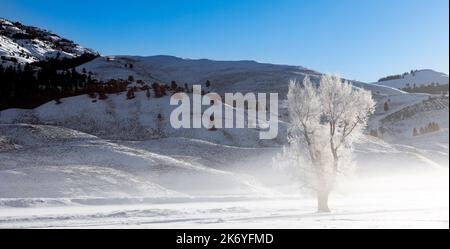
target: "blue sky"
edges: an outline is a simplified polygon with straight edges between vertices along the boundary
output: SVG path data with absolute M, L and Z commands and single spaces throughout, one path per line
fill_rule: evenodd
M 22 22 L 26 24 L 45 28 L 101 53 L 110 55 L 115 54 L 152 55 L 165 54 L 188 58 L 205 58 L 221 60 L 235 60 L 246 59 L 281 64 L 302 65 L 325 73 L 339 73 L 346 78 L 372 82 L 385 75 L 401 73 L 412 69 L 429 68 L 448 73 L 449 63 L 449 0 L 237 0 L 204 0 L 126 1 L 101 1 L 1 0 L 0 17 Z

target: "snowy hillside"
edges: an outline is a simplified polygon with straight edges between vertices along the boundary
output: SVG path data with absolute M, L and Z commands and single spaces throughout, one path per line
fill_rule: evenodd
M 264 193 L 264 188 L 258 186 L 251 177 L 205 166 L 195 161 L 190 162 L 136 147 L 102 139 L 73 130 L 59 127 L 35 125 L 0 125 L 1 148 L 0 159 L 1 163 L 0 174 L 0 207 L 2 198 L 98 198 L 147 197 L 151 198 L 164 197 L 184 197 L 192 195 L 199 195 L 203 196 L 222 193 L 235 194 Z
M 188 138 L 166 138 L 141 141 L 107 140 L 70 129 L 54 126 L 20 124 L 16 125 L 0 125 L 0 159 L 1 163 L 0 176 L 0 206 L 16 205 L 7 198 L 21 199 L 24 205 L 33 205 L 33 198 L 51 198 L 55 200 L 87 199 L 106 198 L 104 201 L 112 202 L 120 198 L 135 198 L 139 197 L 154 198 L 167 198 L 221 196 L 281 196 L 295 193 L 295 189 L 287 191 L 286 187 L 296 185 L 290 178 L 273 169 L 271 158 L 276 152 L 280 151 L 280 147 L 260 148 L 227 146 Z M 410 170 L 428 170 L 441 168 L 439 162 L 427 155 L 427 150 L 417 149 L 413 150 L 406 146 L 389 144 L 375 138 L 368 138 L 357 142 L 357 161 L 361 166 L 359 170 L 363 175 L 378 172 Z M 409 165 L 398 163 L 407 160 Z M 397 165 L 394 169 L 389 165 Z
M 99 57 L 78 67 L 77 70 L 80 72 L 84 71 L 91 72 L 93 77 L 99 80 L 105 81 L 109 79 L 127 79 L 131 75 L 136 81 L 141 80 L 148 84 L 155 82 L 170 84 L 171 81 L 175 81 L 180 85 L 204 84 L 207 80 L 211 82 L 211 88 L 207 90 L 221 93 L 225 91 L 229 91 L 252 92 L 256 91 L 263 92 L 277 92 L 285 97 L 289 80 L 294 79 L 302 80 L 306 74 L 314 80 L 317 80 L 321 73 L 299 66 L 278 65 L 265 63 L 260 63 L 253 61 L 217 61 L 205 59 L 185 59 L 172 56 L 165 56 L 161 55 L 144 57 L 140 56 L 115 56 Z M 355 86 L 362 87 L 372 91 L 376 94 L 394 94 L 403 92 L 397 89 L 386 86 L 377 86 L 360 82 L 354 82 Z
M 368 132 L 373 135 L 391 144 L 400 144 L 417 149 L 422 149 L 434 160 L 444 165 L 448 161 L 449 131 L 449 100 L 448 96 L 440 96 L 425 94 L 407 94 L 384 96 L 377 97 L 377 107 L 369 122 Z M 421 132 L 421 128 L 424 129 L 432 123 L 436 124 L 439 128 L 435 130 Z M 413 133 L 416 129 L 417 134 Z
M 55 58 L 71 58 L 79 56 L 86 53 L 94 53 L 93 51 L 82 47 L 75 43 L 49 31 L 34 27 L 27 26 L 17 22 L 11 22 L 0 17 L 0 65 L 5 66 L 18 63 L 28 63 Z
M 449 76 L 443 73 L 438 72 L 428 69 L 424 69 L 422 70 L 418 70 L 396 76 L 387 77 L 373 84 L 388 86 L 401 89 L 409 87 L 413 88 L 414 87 L 427 86 L 432 84 L 447 85 L 449 84 Z
M 248 129 L 220 129 L 212 131 L 205 129 L 175 129 L 171 127 L 169 120 L 172 111 L 177 106 L 169 106 L 169 96 L 158 98 L 147 98 L 144 92 L 137 92 L 135 98 L 128 100 L 125 94 L 110 94 L 107 100 L 93 100 L 86 95 L 62 99 L 62 104 L 57 104 L 53 101 L 33 110 L 11 109 L 0 112 L 0 123 L 6 123 L 10 124 L 19 123 L 48 124 L 62 126 L 92 134 L 105 138 L 131 140 L 141 140 L 165 137 L 184 137 L 204 140 L 216 143 L 237 146 L 269 146 L 280 145 L 285 142 L 286 125 L 282 121 L 279 125 L 279 136 L 273 140 L 260 140 L 258 130 Z

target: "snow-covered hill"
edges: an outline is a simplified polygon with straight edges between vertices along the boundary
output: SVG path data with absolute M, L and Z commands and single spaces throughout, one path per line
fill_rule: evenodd
M 92 50 L 84 48 L 70 40 L 63 38 L 56 34 L 42 29 L 30 26 L 27 26 L 17 22 L 12 22 L 2 18 L 0 18 L 0 65 L 5 66 L 20 63 L 28 63 L 55 58 L 71 58 L 79 56 L 86 53 L 93 54 Z
M 447 85 L 449 84 L 449 76 L 443 73 L 428 69 L 421 70 L 417 70 L 406 73 L 381 80 L 373 84 L 388 86 L 401 89 L 409 87 L 414 88 L 412 87 L 428 86 L 432 84 Z
M 172 197 L 202 196 L 224 194 L 259 194 L 264 193 L 264 188 L 258 186 L 252 177 L 234 173 L 227 170 L 215 169 L 191 160 L 183 160 L 135 146 L 122 144 L 118 141 L 110 141 L 70 129 L 52 126 L 32 125 L 18 124 L 20 125 L 0 125 L 0 145 L 3 149 L 0 153 L 0 207 L 3 198 L 100 198 L 147 197 L 152 198 L 163 197 L 167 198 Z M 173 141 L 170 147 L 176 147 L 177 142 Z M 221 150 L 228 150 L 225 146 Z
M 170 106 L 170 96 L 159 98 L 147 98 L 145 92 L 137 92 L 134 99 L 127 99 L 125 93 L 109 95 L 107 100 L 94 100 L 85 95 L 62 99 L 61 105 L 52 101 L 33 110 L 17 109 L 10 109 L 0 112 L 0 123 L 6 123 L 10 124 L 19 123 L 48 124 L 62 126 L 111 139 L 136 140 L 142 140 L 166 137 L 184 137 L 204 140 L 221 144 L 247 147 L 280 145 L 284 143 L 286 127 L 282 121 L 279 125 L 279 136 L 273 140 L 259 140 L 259 131 L 254 129 L 220 129 L 213 131 L 206 129 L 173 129 L 169 121 L 171 112 L 176 106 Z
M 148 84 L 155 82 L 170 84 L 171 81 L 176 81 L 180 86 L 196 84 L 203 84 L 207 81 L 211 81 L 211 87 L 205 90 L 221 93 L 225 91 L 232 92 L 277 92 L 284 97 L 287 92 L 289 80 L 294 79 L 302 80 L 307 74 L 314 81 L 323 74 L 300 66 L 279 65 L 264 63 L 260 63 L 253 61 L 217 61 L 205 59 L 185 59 L 177 57 L 159 55 L 161 56 L 113 56 L 99 57 L 78 67 L 79 72 L 85 71 L 93 73 L 93 78 L 105 81 L 109 79 L 127 79 L 132 75 L 135 81 L 141 80 Z M 391 87 L 368 84 L 361 82 L 352 82 L 355 86 L 365 88 L 374 92 L 374 94 L 397 94 L 403 92 L 399 90 Z

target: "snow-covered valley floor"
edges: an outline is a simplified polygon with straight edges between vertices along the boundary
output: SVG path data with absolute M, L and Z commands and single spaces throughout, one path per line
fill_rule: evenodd
M 246 199 L 236 200 L 236 198 L 213 200 L 186 201 L 149 204 L 149 203 L 121 205 L 82 205 L 55 207 L 21 208 L 0 208 L 0 228 L 188 228 L 316 228 L 449 228 L 448 192 L 434 192 L 428 192 L 395 191 L 376 197 L 371 192 L 366 196 L 360 196 L 334 198 L 332 201 L 333 213 L 316 213 L 314 201 L 291 198 L 273 199 Z
M 331 213 L 316 213 L 316 204 L 314 199 L 298 191 L 294 179 L 273 167 L 272 158 L 280 151 L 281 147 L 238 147 L 216 144 L 207 141 L 185 138 L 168 138 L 140 141 L 107 140 L 74 130 L 54 126 L 36 125 L 0 125 L 0 134 L 5 138 L 1 141 L 0 164 L 0 228 L 449 228 L 449 168 L 441 162 L 448 161 L 448 133 L 439 134 L 442 141 L 433 143 L 433 147 L 420 148 L 397 144 L 388 144 L 378 139 L 368 138 L 360 142 L 356 149 L 356 162 L 359 167 L 355 178 L 332 193 L 330 201 Z

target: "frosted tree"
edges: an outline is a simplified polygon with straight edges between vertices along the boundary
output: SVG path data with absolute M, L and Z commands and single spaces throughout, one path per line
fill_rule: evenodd
M 304 187 L 312 189 L 317 193 L 319 210 L 323 211 L 324 207 L 323 198 L 328 191 L 328 184 L 330 176 L 329 164 L 326 163 L 326 158 L 327 153 L 325 153 L 327 144 L 325 127 L 321 122 L 322 110 L 319 96 L 316 89 L 310 81 L 309 78 L 305 78 L 302 86 L 299 82 L 293 81 L 290 82 L 288 96 L 288 108 L 290 119 L 290 125 L 288 131 L 288 136 L 289 148 L 285 148 L 284 156 L 290 165 L 298 169 L 300 180 Z
M 288 94 L 288 105 L 290 120 L 290 126 L 288 132 L 289 147 L 284 150 L 284 160 L 290 164 L 294 164 L 298 170 L 303 186 L 308 187 L 316 192 L 318 204 L 318 211 L 329 212 L 328 197 L 334 186 L 339 175 L 345 175 L 352 171 L 352 147 L 353 141 L 362 135 L 362 131 L 366 127 L 369 115 L 374 112 L 374 104 L 370 92 L 360 89 L 353 88 L 351 84 L 344 82 L 337 76 L 323 76 L 320 80 L 320 84 L 317 89 L 306 76 L 302 83 L 291 81 Z

